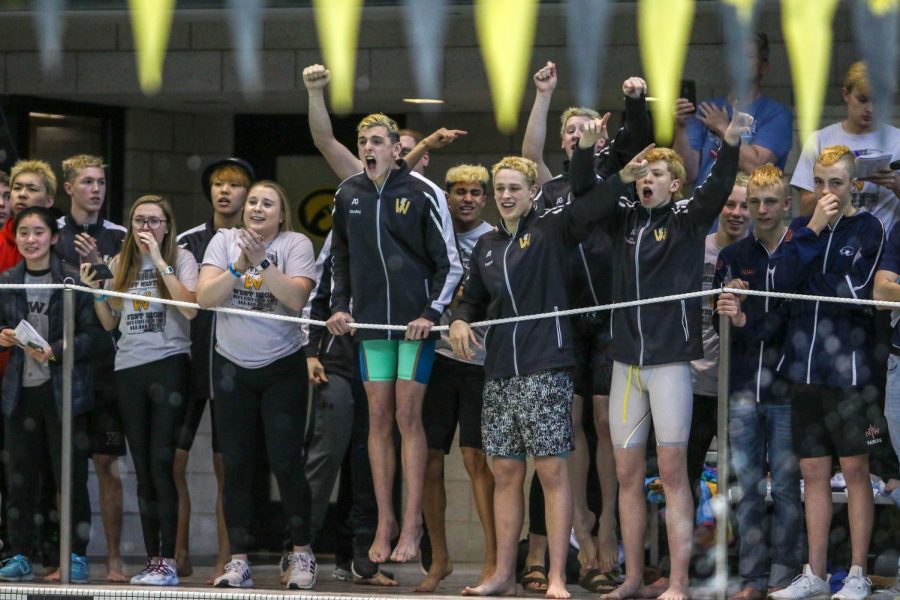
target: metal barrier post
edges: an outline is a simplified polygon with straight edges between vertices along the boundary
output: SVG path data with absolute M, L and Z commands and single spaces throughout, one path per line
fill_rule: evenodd
M 726 598 L 728 581 L 728 548 L 727 537 L 730 509 L 728 498 L 728 487 L 730 472 L 730 459 L 728 434 L 729 412 L 729 380 L 731 356 L 731 319 L 726 315 L 720 315 L 719 343 L 718 390 L 717 448 L 717 476 L 716 519 L 715 586 L 717 597 Z
M 60 580 L 61 584 L 70 584 L 72 515 L 71 513 L 73 440 L 72 431 L 73 412 L 72 397 L 72 377 L 74 361 L 74 315 L 75 311 L 74 300 L 74 290 L 66 289 L 63 291 L 64 307 L 63 313 L 64 325 L 63 347 L 62 418 L 62 450 L 60 502 Z

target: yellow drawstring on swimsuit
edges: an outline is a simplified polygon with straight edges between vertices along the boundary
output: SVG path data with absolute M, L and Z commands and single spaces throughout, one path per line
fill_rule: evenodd
M 633 372 L 637 369 L 637 387 L 640 392 L 643 393 L 640 380 L 640 368 L 630 364 L 629 367 L 626 389 L 623 402 L 623 422 L 627 422 L 627 404 L 630 391 Z

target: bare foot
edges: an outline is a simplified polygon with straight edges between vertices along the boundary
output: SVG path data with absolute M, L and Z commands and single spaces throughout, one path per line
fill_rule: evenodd
M 492 576 L 496 569 L 496 564 L 493 560 L 492 562 L 485 562 L 480 575 L 478 581 L 476 585 L 481 585 L 486 581 Z
M 616 537 L 616 522 L 615 518 L 609 519 L 600 518 L 597 542 L 597 565 L 601 572 L 607 573 L 615 568 L 618 564 L 618 541 Z
M 106 564 L 107 574 L 106 579 L 108 582 L 119 583 L 125 583 L 126 578 L 122 562 L 120 558 L 113 558 L 107 557 Z
M 575 522 L 573 526 L 576 540 L 579 546 L 578 559 L 582 570 L 582 574 L 593 569 L 597 568 L 597 550 L 591 532 L 596 519 L 593 513 L 587 512 L 584 519 L 581 523 Z
M 414 592 L 425 593 L 434 592 L 441 580 L 442 580 L 453 572 L 453 567 L 451 562 L 439 563 L 433 560 L 431 566 L 424 580 L 415 588 Z
M 671 584 L 662 594 L 658 596 L 657 600 L 688 600 L 688 589 L 672 582 Z
M 55 568 L 52 570 L 48 570 L 47 574 L 44 576 L 43 580 L 47 582 L 60 582 L 60 568 Z
M 641 581 L 630 581 L 626 578 L 625 582 L 608 594 L 602 595 L 600 598 L 612 600 L 617 600 L 631 598 L 646 598 L 646 591 Z
M 559 580 L 554 577 L 551 577 L 545 596 L 552 599 L 569 599 L 571 596 L 566 587 L 564 580 Z
M 211 575 L 207 578 L 206 583 L 208 585 L 213 585 L 217 578 L 224 574 L 225 570 L 225 563 L 221 563 L 217 561 L 214 565 Z
M 493 576 L 479 585 L 474 587 L 467 587 L 462 591 L 462 595 L 467 596 L 515 596 L 517 593 L 517 585 L 515 581 L 515 575 L 505 579 L 500 579 Z
M 368 553 L 370 560 L 375 563 L 382 563 L 387 561 L 391 556 L 391 542 L 397 531 L 397 526 L 394 520 L 385 523 L 379 522 L 373 542 Z
M 354 576 L 353 581 L 354 584 L 362 585 L 381 586 L 397 586 L 399 582 L 387 576 L 382 571 L 378 571 L 374 576 L 366 578 Z
M 423 534 L 423 528 L 421 523 L 418 523 L 413 526 L 405 527 L 401 532 L 399 539 L 390 556 L 390 559 L 395 562 L 405 562 L 414 559 L 418 554 L 420 541 Z
M 176 556 L 176 572 L 179 578 L 182 578 L 191 576 L 193 572 L 193 567 L 189 555 L 185 554 L 180 556 Z
M 643 598 L 656 598 L 669 588 L 669 577 L 660 577 L 652 583 L 644 587 L 643 594 L 644 592 Z

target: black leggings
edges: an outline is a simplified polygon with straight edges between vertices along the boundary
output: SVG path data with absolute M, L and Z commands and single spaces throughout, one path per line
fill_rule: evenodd
M 308 397 L 308 381 L 305 354 L 301 350 L 267 365 L 253 369 L 244 368 L 216 353 L 213 366 L 215 425 L 223 459 L 225 475 L 223 494 L 224 513 L 232 554 L 245 554 L 255 546 L 251 528 L 254 514 L 253 489 L 258 435 L 263 434 L 270 467 L 277 482 L 293 545 L 304 546 L 310 543 L 310 490 L 304 469 L 304 439 Z
M 180 354 L 142 365 L 116 371 L 118 402 L 124 430 L 136 471 L 138 502 L 146 553 L 150 557 L 174 558 L 178 515 L 178 496 L 173 473 L 173 464 L 178 432 L 186 405 L 188 355 Z
M 39 386 L 21 388 L 18 405 L 13 413 L 4 419 L 7 488 L 8 540 L 12 553 L 31 557 L 35 538 L 35 514 L 38 501 L 39 474 L 37 468 L 38 459 L 45 453 L 49 454 L 56 486 L 59 490 L 61 474 L 61 421 L 56 405 L 52 383 L 48 382 Z M 89 438 L 87 434 L 87 415 L 80 415 L 73 418 L 72 471 L 72 552 L 85 556 L 90 532 L 91 514 L 87 483 Z

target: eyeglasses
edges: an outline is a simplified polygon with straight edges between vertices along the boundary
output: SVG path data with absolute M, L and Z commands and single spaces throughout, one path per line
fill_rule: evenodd
M 154 230 L 158 229 L 162 224 L 167 222 L 167 220 L 153 217 L 148 219 L 138 218 L 132 219 L 132 224 L 133 228 L 138 229 L 143 229 L 146 225 L 149 229 Z

